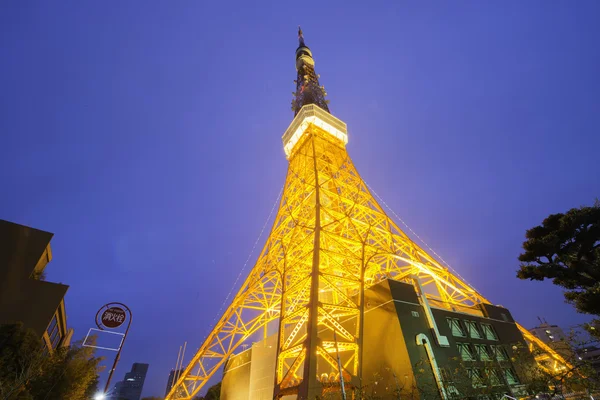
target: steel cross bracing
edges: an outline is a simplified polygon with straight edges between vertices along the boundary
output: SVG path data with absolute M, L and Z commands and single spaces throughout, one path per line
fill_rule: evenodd
M 480 303 L 489 303 L 483 296 L 443 266 L 405 235 L 387 215 L 371 194 L 357 172 L 341 141 L 312 124 L 294 148 L 279 209 L 269 237 L 253 269 L 230 305 L 184 371 L 166 399 L 190 399 L 199 391 L 241 344 L 272 322 L 279 327 L 274 395 L 296 394 L 300 399 L 315 398 L 330 381 L 339 382 L 336 345 L 340 354 L 344 377 L 349 386 L 355 385 L 360 374 L 364 291 L 369 287 L 388 278 L 410 282 L 416 276 L 429 300 L 451 307 L 466 309 Z M 530 345 L 540 346 L 560 369 L 566 363 L 561 357 L 520 326 Z

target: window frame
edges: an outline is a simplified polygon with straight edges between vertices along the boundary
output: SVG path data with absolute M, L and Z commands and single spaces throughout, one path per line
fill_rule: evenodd
M 494 357 L 497 361 L 509 361 L 510 358 L 507 351 L 506 350 L 502 345 L 490 345 L 491 350 Z M 499 357 L 500 354 L 502 358 Z
M 477 322 L 468 320 L 464 322 L 467 328 L 468 337 L 472 339 L 483 339 L 483 336 L 477 325 Z M 473 336 L 472 332 L 476 332 L 478 336 L 479 337 Z
M 516 385 L 520 384 L 520 382 L 518 376 L 515 371 L 511 368 L 503 368 L 503 373 L 505 378 L 508 385 Z M 515 383 L 511 383 L 511 379 L 509 379 L 509 374 L 510 376 L 514 382 Z
M 483 374 L 482 374 L 480 369 L 478 368 L 469 368 L 468 367 L 467 372 L 468 375 L 471 380 L 471 384 L 473 388 L 480 388 L 485 386 L 483 380 Z M 478 384 L 474 383 L 478 380 Z
M 493 325 L 485 323 L 480 323 L 483 333 L 483 335 L 486 340 L 490 340 L 497 341 L 499 340 L 497 333 L 494 328 Z M 488 336 L 488 331 L 491 335 L 491 337 Z
M 492 387 L 496 386 L 500 386 L 504 385 L 500 371 L 494 368 L 486 368 L 485 372 L 489 379 L 490 383 Z M 495 379 L 497 383 L 494 383 L 494 379 Z
M 448 324 L 452 335 L 454 337 L 463 337 L 463 338 L 467 337 L 467 332 L 462 325 L 460 319 L 456 318 L 447 317 Z M 455 334 L 454 326 L 458 327 L 458 331 L 459 330 L 461 334 L 459 335 Z
M 482 361 L 493 361 L 492 357 L 489 350 L 488 349 L 487 345 L 483 344 L 474 344 L 475 351 L 479 360 Z M 481 355 L 485 353 L 485 357 L 487 357 L 487 359 L 483 359 Z
M 477 361 L 476 354 L 472 349 L 470 344 L 469 343 L 457 342 L 457 348 L 462 361 Z M 470 358 L 466 360 L 463 356 L 463 352 L 460 349 L 465 348 Z

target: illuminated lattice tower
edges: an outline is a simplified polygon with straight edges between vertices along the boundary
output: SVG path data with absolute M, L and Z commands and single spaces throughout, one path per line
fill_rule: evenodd
M 340 381 L 340 373 L 349 389 L 360 383 L 365 306 L 365 290 L 388 278 L 413 284 L 422 301 L 464 308 L 490 303 L 483 296 L 412 241 L 388 216 L 372 195 L 355 168 L 345 148 L 348 139 L 346 124 L 329 113 L 325 92 L 315 72 L 312 54 L 299 30 L 299 46 L 296 51 L 297 87 L 292 104 L 295 117 L 283 136 L 284 151 L 290 163 L 280 205 L 268 239 L 254 267 L 233 300 L 175 384 L 167 399 L 191 399 L 245 342 L 259 339 L 277 331 L 276 367 L 273 397 L 293 395 L 300 399 L 314 399 L 332 385 L 325 385 L 321 377 L 335 376 L 335 381 Z M 553 361 L 555 369 L 564 366 L 566 361 L 520 326 L 522 334 L 531 346 L 538 346 L 547 352 L 541 357 Z M 435 322 L 430 320 L 430 335 L 437 346 L 448 346 L 447 338 L 440 335 Z

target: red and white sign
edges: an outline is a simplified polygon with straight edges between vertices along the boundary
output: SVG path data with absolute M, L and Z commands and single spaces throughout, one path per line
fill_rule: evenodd
M 124 323 L 126 318 L 126 314 L 124 310 L 119 307 L 114 306 L 109 308 L 103 312 L 101 317 L 101 321 L 104 326 L 108 328 L 116 328 L 120 326 Z

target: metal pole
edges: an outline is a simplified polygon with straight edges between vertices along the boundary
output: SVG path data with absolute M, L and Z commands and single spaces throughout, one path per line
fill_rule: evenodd
M 342 400 L 346 400 L 346 396 L 345 389 L 343 374 L 341 361 L 340 359 L 338 345 L 336 332 L 334 329 L 334 339 L 336 348 L 337 358 L 338 368 L 340 376 L 341 392 L 342 396 Z
M 184 342 L 183 350 L 181 355 L 180 364 L 177 370 L 177 381 L 180 377 L 182 372 L 181 372 L 183 364 L 185 353 L 187 344 L 187 340 L 186 342 Z
M 106 394 L 110 385 L 110 381 L 118 363 L 123 346 L 129 331 L 132 320 L 132 313 L 130 309 L 125 305 L 121 303 L 107 303 L 104 307 L 111 305 L 116 304 L 123 306 L 129 313 L 129 320 L 128 325 L 120 345 L 113 364 L 111 369 L 109 373 L 108 379 L 105 386 L 104 393 Z M 96 321 L 97 325 L 103 330 L 100 325 Z
M 179 366 L 182 348 L 180 345 L 177 358 L 175 368 L 173 372 L 173 380 L 171 384 L 171 388 L 174 386 L 178 379 L 179 372 Z

